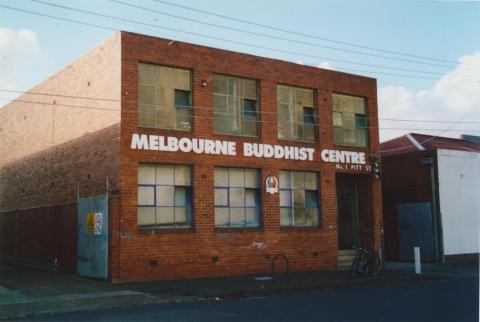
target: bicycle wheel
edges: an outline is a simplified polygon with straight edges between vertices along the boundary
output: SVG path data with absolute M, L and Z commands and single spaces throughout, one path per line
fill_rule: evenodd
M 355 277 L 358 276 L 361 270 L 361 268 L 362 264 L 360 259 L 359 258 L 355 258 L 352 263 L 351 268 L 351 277 Z
M 379 273 L 381 269 L 381 262 L 379 256 L 375 255 L 374 255 L 370 257 L 368 264 L 368 275 L 373 276 L 377 276 Z

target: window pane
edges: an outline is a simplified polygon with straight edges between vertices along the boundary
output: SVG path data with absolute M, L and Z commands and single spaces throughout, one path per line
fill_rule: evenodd
M 230 226 L 244 226 L 245 224 L 245 208 L 230 208 Z
M 156 184 L 167 185 L 173 185 L 174 183 L 174 166 L 161 165 L 156 167 Z
M 180 107 L 191 107 L 191 96 L 189 91 L 175 90 L 175 106 Z
M 139 226 L 154 225 L 155 225 L 155 208 L 153 207 L 138 207 L 137 210 L 137 222 Z
M 295 226 L 305 226 L 305 209 L 303 208 L 294 208 L 293 213 L 293 222 Z
M 188 186 L 192 185 L 191 184 L 191 176 L 190 171 L 191 167 L 189 166 L 181 166 L 177 165 L 179 166 L 175 166 L 175 185 Z
M 246 217 L 246 226 L 254 227 L 258 227 L 259 225 L 259 221 L 257 208 L 247 208 L 245 209 Z
M 230 188 L 229 191 L 229 203 L 230 207 L 236 207 L 234 206 L 240 207 L 238 206 L 242 207 L 245 206 L 245 199 L 244 191 L 246 191 L 242 188 Z
M 343 128 L 335 127 L 334 130 L 334 142 L 337 144 L 344 144 L 343 133 Z
M 227 208 L 215 208 L 215 226 L 228 226 L 229 222 L 229 215 L 228 217 L 229 209 Z
M 334 112 L 333 115 L 333 125 L 336 126 L 342 127 L 343 126 L 342 117 L 342 113 L 340 112 Z
M 223 94 L 227 95 L 227 77 L 216 75 L 214 75 L 214 93 Z
M 215 187 L 228 187 L 228 169 L 226 168 L 215 168 L 214 173 L 214 183 Z
M 140 165 L 138 167 L 138 184 L 155 184 L 155 167 L 152 166 Z
M 177 226 L 181 226 L 186 227 L 190 226 L 190 208 L 180 207 L 176 207 L 175 210 L 175 225 Z
M 245 99 L 244 100 L 244 113 L 245 117 L 257 118 L 257 102 L 253 100 Z
M 280 190 L 280 196 L 279 194 L 280 202 L 280 206 L 283 207 L 291 207 L 291 190 Z
M 258 206 L 257 195 L 257 189 L 245 189 L 245 206 L 248 207 L 254 207 Z
M 149 205 L 154 206 L 155 204 L 155 190 L 153 186 L 139 186 L 138 189 L 138 205 Z
M 297 189 L 303 189 L 305 186 L 305 176 L 304 172 L 299 172 L 293 171 L 291 172 L 292 176 L 292 188 Z
M 279 174 L 279 184 L 280 188 L 284 188 L 288 189 L 291 188 L 290 172 L 286 171 L 280 171 Z
M 214 109 L 215 113 L 223 113 L 221 114 L 227 113 L 227 96 L 214 95 Z M 217 120 L 214 121 L 217 122 Z
M 173 206 L 174 204 L 174 187 L 172 186 L 157 186 L 156 189 L 156 200 L 157 206 Z
M 314 107 L 314 91 L 312 90 L 307 90 L 303 92 L 303 105 L 306 106 L 310 107 Z
M 366 147 L 367 145 L 367 130 L 365 129 L 357 129 L 356 131 L 357 141 L 357 145 L 359 146 Z
M 344 143 L 350 145 L 355 145 L 356 143 L 356 130 L 354 129 L 350 130 L 344 129 L 343 134 L 344 132 Z
M 242 79 L 230 77 L 228 79 L 228 95 L 240 97 L 243 97 L 243 83 Z
M 280 103 L 284 103 L 288 104 L 289 102 L 289 88 L 285 86 L 278 86 L 277 89 L 277 101 Z
M 215 206 L 228 206 L 228 189 L 215 188 L 215 194 L 214 198 Z
M 251 118 L 249 117 L 244 119 L 244 133 L 242 134 L 249 136 L 258 136 L 258 127 L 257 118 Z
M 158 81 L 159 74 L 157 66 L 148 64 L 139 64 L 139 76 L 138 74 L 140 84 L 152 84 Z
M 157 225 L 162 226 L 173 226 L 174 224 L 174 208 L 172 207 L 157 207 L 156 210 L 156 221 Z
M 310 208 L 314 208 L 318 207 L 317 196 L 317 190 L 306 190 L 305 193 L 305 207 Z
M 293 190 L 293 206 L 296 207 L 305 207 L 305 190 Z
M 244 170 L 242 169 L 229 168 L 229 186 L 232 187 L 244 187 L 245 182 L 244 181 Z
M 253 99 L 257 99 L 257 81 L 253 80 L 244 80 L 244 97 Z
M 355 114 L 355 128 L 360 129 L 365 129 L 367 126 L 367 120 L 365 116 L 363 115 Z
M 175 187 L 175 197 L 174 195 L 175 206 L 187 206 L 189 202 L 188 201 L 189 198 L 187 188 L 181 187 Z
M 151 105 L 155 104 L 155 88 L 154 86 L 140 85 L 139 86 L 138 100 L 140 104 L 149 104 Z
M 174 88 L 177 89 L 187 91 L 191 91 L 190 71 L 188 70 L 173 68 L 174 74 L 174 81 L 175 79 Z
M 292 218 L 292 208 L 281 208 L 280 211 L 280 222 L 281 226 L 292 226 L 293 223 Z
M 305 225 L 308 226 L 317 226 L 319 225 L 319 221 L 318 208 L 309 208 L 305 210 Z
M 305 172 L 305 188 L 307 189 L 316 190 L 317 188 L 317 174 L 313 172 Z
M 259 186 L 258 179 L 258 171 L 254 169 L 245 169 L 245 187 L 256 188 Z

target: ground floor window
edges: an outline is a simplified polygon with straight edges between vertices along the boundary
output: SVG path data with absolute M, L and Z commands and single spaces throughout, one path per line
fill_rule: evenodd
M 162 228 L 184 228 L 191 227 L 192 200 L 191 191 L 191 167 L 180 165 L 139 165 L 138 170 L 138 207 L 137 209 L 138 217 L 137 221 L 139 226 L 143 227 Z
M 229 168 L 217 167 L 214 174 L 215 196 L 215 226 L 220 227 L 260 227 L 260 187 L 258 169 Z
M 281 226 L 295 227 L 310 226 L 314 227 L 319 225 L 320 220 L 319 216 L 318 187 L 318 175 L 313 172 L 287 171 L 280 171 L 279 175 L 280 195 L 280 220 Z

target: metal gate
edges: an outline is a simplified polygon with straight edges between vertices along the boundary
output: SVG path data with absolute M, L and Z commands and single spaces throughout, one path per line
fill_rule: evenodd
M 413 247 L 420 247 L 421 251 L 421 257 L 422 261 L 435 261 L 434 237 L 432 216 L 431 209 L 431 203 L 397 203 L 397 230 L 399 246 L 399 260 L 413 260 L 414 258 Z
M 101 195 L 99 196 L 87 197 L 78 199 L 78 204 L 77 215 L 78 213 L 77 234 L 78 238 L 77 243 L 77 273 L 81 276 L 108 279 L 108 195 Z

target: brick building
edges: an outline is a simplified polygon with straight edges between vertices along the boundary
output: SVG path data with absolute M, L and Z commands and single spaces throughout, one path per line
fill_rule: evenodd
M 381 144 L 383 199 L 385 242 L 385 255 L 387 259 L 398 260 L 413 260 L 413 247 L 417 246 L 421 248 L 422 259 L 426 261 L 447 261 L 469 259 L 478 259 L 479 247 L 479 235 L 478 231 L 480 210 L 480 203 L 478 199 L 480 192 L 480 148 L 479 137 L 469 136 L 459 139 L 411 133 L 385 142 Z
M 120 32 L 103 44 L 0 110 L 0 195 L 2 256 L 4 260 L 39 262 L 58 265 L 87 276 L 105 277 L 113 281 L 151 280 L 270 272 L 272 259 L 277 254 L 285 254 L 292 270 L 338 269 L 342 258 L 361 245 L 377 250 L 380 246 L 381 216 L 381 183 L 371 175 L 372 163 L 378 150 L 376 79 L 265 58 L 125 32 Z M 99 263 L 82 248 L 86 239 L 95 241 L 86 247 L 105 257 L 105 262 Z M 99 265 L 107 272 L 103 275 L 85 273 L 84 269 L 95 271 Z M 101 206 L 91 196 L 105 196 L 106 203 Z

